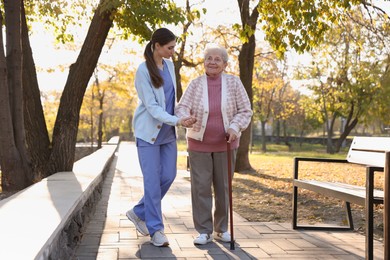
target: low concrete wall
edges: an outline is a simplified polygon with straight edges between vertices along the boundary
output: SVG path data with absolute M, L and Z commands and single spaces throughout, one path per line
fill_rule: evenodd
M 93 211 L 95 203 L 100 197 L 102 189 L 102 182 L 108 170 L 119 142 L 119 138 L 115 137 L 100 149 L 75 163 L 72 172 L 59 172 L 5 199 L 0 201 L 0 259 L 70 259 L 74 249 L 81 236 L 83 225 Z

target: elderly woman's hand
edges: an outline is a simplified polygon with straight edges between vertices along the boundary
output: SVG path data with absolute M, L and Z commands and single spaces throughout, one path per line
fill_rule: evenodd
M 197 121 L 195 117 L 189 116 L 191 117 L 181 118 L 180 117 L 179 121 L 178 125 L 189 128 L 190 126 L 191 128 L 193 124 Z
M 227 131 L 227 142 L 230 143 L 234 141 L 239 137 L 239 133 L 238 133 L 234 130 L 231 128 L 230 127 Z

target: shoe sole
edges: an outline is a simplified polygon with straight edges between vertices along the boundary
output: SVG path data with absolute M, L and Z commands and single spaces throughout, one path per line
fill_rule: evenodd
M 227 243 L 231 242 L 231 240 L 227 240 L 220 238 L 218 238 L 216 239 L 222 242 Z
M 126 214 L 126 215 L 129 220 L 133 223 L 136 228 L 136 229 L 141 235 L 146 236 L 150 234 L 148 233 L 146 233 L 142 231 L 136 221 L 132 218 L 130 214 L 129 215 L 127 211 Z
M 194 245 L 205 245 L 211 242 L 212 242 L 213 238 L 211 238 L 207 240 L 206 241 L 205 243 L 195 242 L 194 241 Z
M 221 236 L 217 235 L 216 238 L 216 240 L 218 240 L 222 242 L 229 243 L 227 242 L 231 242 L 231 238 L 227 240 L 222 238 Z
M 194 241 L 194 245 L 205 245 L 209 243 L 210 242 L 212 241 L 209 241 L 205 243 L 198 243 L 200 242 L 196 243 Z
M 164 242 L 163 244 L 159 244 L 152 242 L 151 242 L 154 246 L 159 247 L 165 247 L 169 246 L 169 242 Z

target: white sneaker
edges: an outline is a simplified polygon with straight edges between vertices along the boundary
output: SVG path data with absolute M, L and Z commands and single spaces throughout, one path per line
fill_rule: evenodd
M 217 237 L 223 242 L 230 242 L 231 240 L 231 236 L 229 232 L 225 232 L 221 233 L 217 233 Z
M 212 241 L 213 240 L 213 236 L 210 234 L 199 234 L 194 240 L 194 244 L 197 245 L 204 245 Z
M 133 209 L 132 209 L 128 211 L 127 210 L 126 215 L 130 221 L 132 221 L 136 228 L 138 232 L 145 236 L 149 235 L 149 232 L 146 225 L 144 221 L 142 220 L 135 214 Z
M 155 246 L 160 247 L 165 247 L 169 245 L 169 242 L 166 236 L 162 230 L 159 230 L 154 233 L 151 239 L 151 243 Z

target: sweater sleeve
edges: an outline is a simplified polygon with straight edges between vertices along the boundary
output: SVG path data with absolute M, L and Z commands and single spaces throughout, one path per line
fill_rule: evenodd
M 192 100 L 194 89 L 194 82 L 192 81 L 184 92 L 178 104 L 175 109 L 175 113 L 179 118 L 188 117 L 191 115 L 192 104 Z
M 236 81 L 234 94 L 235 104 L 237 110 L 232 119 L 229 127 L 238 132 L 242 132 L 243 131 L 247 128 L 251 121 L 251 118 L 253 114 L 251 107 L 250 101 L 245 89 L 240 79 L 236 77 L 235 78 L 235 83 Z

